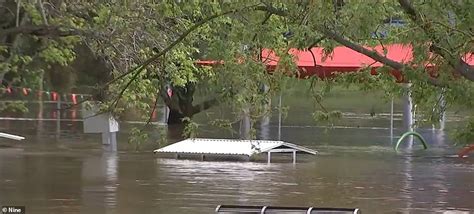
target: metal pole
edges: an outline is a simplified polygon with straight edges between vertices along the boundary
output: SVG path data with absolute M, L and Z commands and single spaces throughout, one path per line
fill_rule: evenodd
M 60 137 L 61 125 L 60 126 L 61 114 L 61 96 L 57 96 L 56 109 L 56 113 L 57 115 L 56 120 L 57 118 L 56 123 L 56 139 L 57 141 Z
M 394 123 L 393 125 L 394 119 L 393 120 L 394 116 L 394 99 L 392 96 L 391 103 L 390 119 L 390 142 L 393 143 L 393 133 Z
M 413 131 L 413 126 L 414 122 L 413 117 L 413 102 L 411 96 L 410 88 L 411 84 L 406 84 L 405 86 L 407 90 L 407 94 L 404 97 L 404 110 L 403 114 L 404 120 L 404 125 L 405 131 Z M 409 140 L 409 144 L 410 146 L 413 142 L 413 136 L 410 135 Z
M 104 150 L 109 150 L 110 148 L 111 141 L 111 137 L 109 132 L 103 132 L 101 133 L 102 139 L 102 143 L 104 147 Z
M 279 101 L 279 109 L 278 124 L 278 140 L 281 140 L 281 132 L 282 116 L 282 92 L 280 92 Z
M 110 151 L 115 152 L 117 151 L 118 147 L 117 148 L 116 132 L 111 132 L 109 133 L 111 146 Z
M 267 163 L 270 163 L 271 161 L 271 152 L 269 152 L 271 151 L 267 152 Z
M 294 150 L 293 153 L 293 164 L 296 164 L 296 150 Z
M 43 94 L 44 87 L 43 83 L 44 73 L 42 70 L 40 73 L 39 84 L 38 103 L 38 112 L 37 119 L 38 117 L 37 126 L 38 126 L 37 131 L 37 136 L 39 137 L 43 132 L 43 109 L 44 111 Z
M 102 141 L 103 149 L 106 151 L 112 152 L 116 152 L 117 150 L 116 132 L 103 132 L 102 135 Z
M 441 117 L 440 126 L 440 130 L 444 130 L 445 128 L 446 115 L 445 111 L 443 111 Z
M 441 93 L 440 102 L 442 103 L 440 104 L 441 110 L 440 126 L 440 130 L 444 130 L 445 129 L 446 113 L 446 102 L 444 94 L 445 89 L 443 89 L 443 93 Z

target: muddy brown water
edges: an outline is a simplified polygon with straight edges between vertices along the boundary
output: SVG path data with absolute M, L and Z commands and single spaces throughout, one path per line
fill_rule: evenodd
M 287 123 L 282 130 L 282 139 L 320 151 L 320 155 L 299 157 L 296 166 L 290 163 L 238 162 L 206 162 L 187 160 L 161 159 L 151 152 L 158 144 L 144 144 L 139 151 L 134 151 L 126 141 L 129 125 L 123 124 L 119 140 L 119 153 L 102 152 L 100 144 L 100 135 L 82 134 L 82 123 L 78 121 L 65 121 L 61 123 L 62 127 L 59 140 L 55 139 L 55 121 L 44 121 L 38 130 L 38 121 L 0 121 L 1 131 L 26 135 L 27 141 L 19 143 L 0 138 L 0 205 L 25 205 L 28 213 L 204 213 L 212 213 L 217 205 L 224 204 L 334 207 L 356 207 L 367 213 L 465 213 L 474 212 L 474 156 L 460 160 L 454 156 L 455 152 L 447 133 L 427 128 L 418 130 L 428 139 L 430 147 L 426 152 L 418 143 L 405 146 L 398 155 L 392 150 L 386 118 L 369 122 L 372 126 L 342 126 L 331 129 L 317 126 L 300 126 Z M 277 135 L 277 127 L 274 117 L 269 125 L 259 128 L 259 136 L 275 139 Z M 201 137 L 230 137 L 222 132 L 213 132 L 211 127 L 201 133 Z M 397 129 L 395 134 L 399 135 L 401 131 Z

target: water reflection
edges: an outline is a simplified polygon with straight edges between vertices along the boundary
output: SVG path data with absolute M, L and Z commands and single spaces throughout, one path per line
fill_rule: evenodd
M 448 154 L 455 154 L 444 131 L 421 128 L 417 130 L 425 137 L 431 148 L 423 151 L 418 143 L 406 144 L 399 154 L 394 154 L 390 138 L 388 117 L 371 119 L 352 113 L 350 118 L 330 129 L 318 124 L 299 125 L 292 123 L 283 124 L 282 139 L 321 151 L 321 156 L 298 158 L 300 162 L 295 165 L 288 163 L 257 163 L 203 162 L 157 158 L 149 152 L 127 151 L 116 153 L 104 153 L 100 148 L 101 144 L 100 135 L 81 135 L 82 122 L 71 120 L 61 121 L 61 140 L 55 141 L 56 121 L 0 121 L 0 127 L 7 132 L 22 133 L 28 137 L 22 145 L 1 141 L 8 146 L 0 148 L 0 204 L 10 203 L 27 206 L 34 213 L 211 213 L 218 204 L 242 204 L 290 206 L 359 207 L 366 213 L 421 213 L 474 210 L 472 199 L 474 195 L 474 160 L 470 158 L 464 159 L 450 158 Z M 257 135 L 263 139 L 276 139 L 278 131 L 277 116 L 261 121 Z M 123 151 L 126 145 L 128 126 L 124 125 L 118 139 Z M 203 132 L 202 137 L 229 137 L 224 132 Z M 394 135 L 402 135 L 403 129 L 394 129 Z M 401 127 L 401 120 L 395 120 L 395 127 Z M 151 151 L 156 145 L 152 144 L 146 151 Z
M 414 179 L 412 175 L 413 174 L 412 167 L 413 156 L 410 155 L 405 158 L 404 164 L 402 164 L 402 173 L 404 177 L 405 178 L 401 181 L 403 184 L 403 191 L 400 192 L 403 193 L 399 196 L 402 198 L 406 201 L 406 205 L 404 210 L 411 210 L 413 206 L 412 203 L 414 199 L 412 195 L 413 189 L 413 183 Z M 423 189 L 417 189 L 417 191 L 421 190 Z
M 118 156 L 114 153 L 105 153 L 100 156 L 93 156 L 89 157 L 83 161 L 82 170 L 82 182 L 89 184 L 82 189 L 83 209 L 82 212 L 89 213 L 104 211 L 101 213 L 113 213 L 117 205 L 118 167 Z
M 474 208 L 471 200 L 474 196 L 474 161 L 469 158 L 461 160 L 444 156 L 449 152 L 440 144 L 438 150 L 421 150 L 421 147 L 413 145 L 413 150 L 405 150 L 395 155 L 385 135 L 386 145 L 358 146 L 346 146 L 317 144 L 325 139 L 329 141 L 345 140 L 345 131 L 340 131 L 341 135 L 333 135 L 326 137 L 314 134 L 324 130 L 296 127 L 283 133 L 291 134 L 303 144 L 320 151 L 321 155 L 314 157 L 302 157 L 300 162 L 294 166 L 290 163 L 260 163 L 204 162 L 168 159 L 160 159 L 147 152 L 143 153 L 126 152 L 115 154 L 87 148 L 77 149 L 58 147 L 50 143 L 26 142 L 25 147 L 0 149 L 0 204 L 11 203 L 26 205 L 34 213 L 134 213 L 143 210 L 155 213 L 211 213 L 217 204 L 247 204 L 260 205 L 360 207 L 368 213 L 425 212 L 448 210 L 466 211 Z M 372 131 L 367 129 L 356 135 L 346 143 L 361 142 Z M 94 139 L 90 143 L 100 148 L 100 139 Z M 288 134 L 283 138 L 292 139 Z M 437 138 L 433 135 L 430 140 Z M 74 144 L 60 144 L 61 146 Z
M 182 212 L 187 209 L 201 209 L 210 210 L 219 204 L 271 204 L 280 197 L 277 193 L 282 192 L 282 188 L 297 185 L 293 179 L 294 178 L 284 179 L 287 175 L 280 173 L 286 170 L 295 171 L 291 164 L 275 164 L 269 165 L 262 163 L 243 163 L 221 162 L 200 162 L 183 160 L 163 159 L 158 159 L 156 163 L 157 171 L 156 177 L 164 182 L 168 181 L 174 183 L 163 186 L 179 186 L 179 189 L 170 189 L 164 188 L 160 194 L 173 196 L 165 198 L 168 202 L 174 204 L 178 203 L 186 205 L 182 208 Z

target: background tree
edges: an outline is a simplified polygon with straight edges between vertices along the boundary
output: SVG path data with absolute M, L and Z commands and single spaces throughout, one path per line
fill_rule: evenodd
M 296 4 L 283 1 L 241 1 L 187 2 L 123 1 L 103 0 L 95 2 L 57 1 L 2 1 L 1 15 L 6 14 L 0 33 L 2 57 L 2 73 L 19 71 L 18 66 L 32 65 L 34 59 L 41 59 L 46 66 L 56 64 L 65 65 L 71 62 L 76 54 L 75 47 L 79 44 L 85 45 L 100 59 L 108 65 L 111 80 L 96 88 L 106 92 L 105 106 L 118 114 L 125 109 L 135 109 L 146 120 L 160 97 L 172 110 L 170 122 L 177 123 L 218 103 L 227 103 L 238 119 L 244 110 L 253 120 L 265 114 L 264 102 L 281 90 L 282 76 L 292 76 L 298 72 L 292 57 L 288 52 L 289 48 L 307 49 L 316 46 L 324 47 L 327 54 L 336 46 L 345 46 L 384 64 L 378 71 L 379 75 L 368 77 L 368 71 L 362 70 L 357 74 L 337 77 L 323 82 L 328 84 L 343 83 L 357 83 L 364 89 L 378 88 L 386 91 L 390 96 L 407 93 L 391 76 L 391 71 L 398 70 L 411 85 L 410 89 L 416 103 L 429 119 L 437 122 L 439 110 L 434 110 L 433 106 L 440 106 L 439 94 L 443 94 L 448 106 L 462 105 L 471 110 L 474 104 L 474 69 L 463 56 L 473 52 L 473 2 L 460 0 L 423 1 L 419 0 L 347 1 L 301 1 Z M 377 45 L 385 45 L 399 43 L 410 45 L 414 51 L 414 60 L 404 63 L 391 60 L 382 53 L 375 52 L 370 47 Z M 261 48 L 271 48 L 281 57 L 278 68 L 269 76 L 261 59 Z M 196 59 L 211 59 L 222 63 L 210 69 L 196 66 Z M 206 96 L 202 103 L 195 104 L 194 93 L 199 90 L 206 91 Z M 426 62 L 434 63 L 437 69 L 434 76 L 424 68 Z M 27 70 L 21 77 L 36 76 L 35 72 Z M 324 93 L 315 89 L 316 99 L 321 99 Z M 267 92 L 261 93 L 262 85 L 270 86 Z M 329 112 L 323 112 L 319 118 L 328 118 Z M 390 20 L 398 20 L 400 24 L 394 27 Z M 172 89 L 173 95 L 166 93 L 168 88 Z M 34 41 L 26 46 L 25 40 Z

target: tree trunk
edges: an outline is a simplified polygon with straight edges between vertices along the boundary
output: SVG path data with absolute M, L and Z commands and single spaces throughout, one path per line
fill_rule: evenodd
M 183 133 L 186 126 L 187 126 L 188 120 L 183 120 L 186 118 L 192 119 L 193 116 L 198 113 L 206 110 L 210 108 L 218 103 L 217 98 L 213 98 L 202 102 L 196 105 L 193 105 L 195 89 L 196 86 L 191 83 L 186 85 L 183 87 L 172 87 L 168 88 L 166 87 L 162 89 L 160 94 L 169 109 L 169 113 L 167 122 L 168 126 L 168 135 L 170 139 L 176 140 L 183 139 Z M 167 91 L 171 89 L 171 91 Z
M 44 71 L 40 72 L 40 76 L 38 84 L 39 84 L 38 103 L 38 107 L 37 120 L 38 118 L 37 125 L 37 137 L 41 137 L 41 136 L 43 133 L 43 110 L 44 112 L 43 96 L 44 84 L 43 86 Z
M 171 97 L 169 97 L 169 101 L 167 105 L 169 109 L 169 113 L 167 122 L 168 126 L 168 138 L 175 141 L 183 140 L 184 138 L 183 133 L 187 123 L 184 119 L 185 117 L 192 118 L 193 114 L 187 107 L 192 105 L 192 98 L 193 94 L 187 93 L 181 90 L 174 90 L 175 94 Z M 180 93 L 179 95 L 176 93 Z
M 184 138 L 183 134 L 185 128 L 187 124 L 187 121 L 183 120 L 183 119 L 187 117 L 192 118 L 192 115 L 186 115 L 182 113 L 178 110 L 170 108 L 169 116 L 167 121 L 168 127 L 167 125 L 168 131 L 168 138 L 176 141 L 185 139 Z
M 183 124 L 183 120 L 185 117 L 192 117 L 192 115 L 190 116 L 189 115 L 187 116 L 182 113 L 178 110 L 170 108 L 170 110 L 167 124 L 169 125 L 178 124 Z

